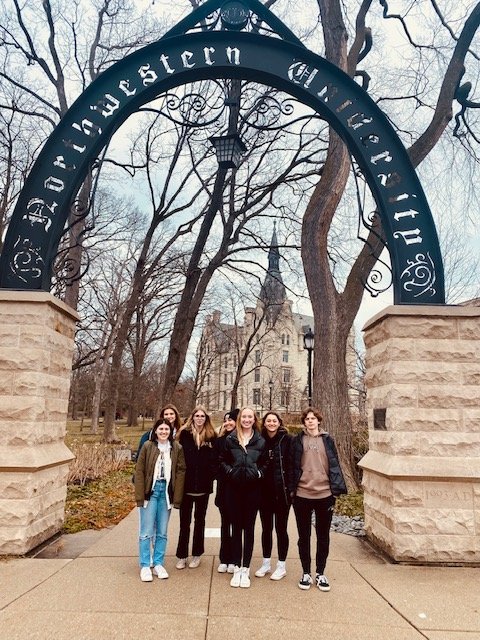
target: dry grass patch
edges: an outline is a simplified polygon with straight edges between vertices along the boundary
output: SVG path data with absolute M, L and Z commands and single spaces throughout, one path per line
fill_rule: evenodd
M 135 505 L 133 485 L 131 481 L 134 465 L 130 463 L 124 464 L 121 470 L 111 472 L 103 478 L 92 481 L 85 485 L 68 485 L 67 490 L 67 495 L 65 511 L 64 533 L 74 533 L 87 529 L 100 529 L 113 526 L 119 523 L 123 518 L 127 516 Z
M 126 463 L 124 458 L 119 455 L 119 449 L 113 446 L 99 443 L 90 444 L 75 442 L 70 443 L 70 448 L 76 459 L 70 463 L 67 483 L 84 485 L 93 480 L 101 478 L 110 473 L 124 468 Z

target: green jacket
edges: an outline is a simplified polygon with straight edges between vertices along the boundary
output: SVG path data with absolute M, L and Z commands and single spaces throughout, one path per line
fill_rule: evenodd
M 135 499 L 138 507 L 143 507 L 145 500 L 149 500 L 152 491 L 153 477 L 156 461 L 160 454 L 156 442 L 148 441 L 143 446 L 136 464 L 134 484 L 135 488 Z M 172 442 L 171 457 L 171 477 L 168 486 L 168 493 L 171 504 L 176 508 L 180 507 L 183 498 L 186 468 L 183 449 L 177 441 Z

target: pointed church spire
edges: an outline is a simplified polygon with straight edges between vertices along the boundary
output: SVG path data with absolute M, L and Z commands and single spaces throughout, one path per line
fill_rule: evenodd
M 276 225 L 274 222 L 274 227 L 268 257 L 268 268 L 265 279 L 260 292 L 260 300 L 266 308 L 267 318 L 270 324 L 275 323 L 286 299 L 286 291 L 280 271 L 280 255 L 276 231 Z

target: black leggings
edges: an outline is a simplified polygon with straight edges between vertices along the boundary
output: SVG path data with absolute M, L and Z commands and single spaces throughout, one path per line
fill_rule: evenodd
M 221 564 L 234 564 L 234 560 L 232 548 L 232 524 L 229 510 L 224 508 L 219 508 L 221 520 L 221 540 L 219 558 Z
M 258 510 L 258 505 L 254 496 L 238 492 L 232 506 L 232 542 L 233 562 L 236 566 L 249 568 L 253 552 L 255 523 Z
M 297 523 L 298 535 L 299 535 L 298 544 L 299 553 L 304 573 L 310 574 L 311 570 L 311 558 L 310 545 L 312 525 L 312 513 L 315 513 L 316 545 L 316 573 L 323 575 L 329 551 L 330 529 L 335 501 L 334 495 L 329 497 L 321 499 L 308 499 L 300 497 L 295 498 L 293 505 Z
M 278 560 L 285 561 L 288 553 L 289 543 L 289 538 L 287 528 L 290 506 L 279 502 L 273 501 L 270 505 L 260 507 L 260 515 L 262 526 L 262 549 L 264 558 L 271 558 L 273 543 L 273 531 L 274 525 L 276 530 L 278 553 Z

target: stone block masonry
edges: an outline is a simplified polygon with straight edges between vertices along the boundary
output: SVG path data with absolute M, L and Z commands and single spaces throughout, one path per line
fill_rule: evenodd
M 390 306 L 365 324 L 367 407 L 369 422 L 369 450 L 360 463 L 363 473 L 366 536 L 396 562 L 480 565 L 480 308 L 463 306 L 402 306 Z
M 63 525 L 68 465 L 73 456 L 64 443 L 75 329 L 77 313 L 50 294 L 43 292 L 24 292 L 0 290 L 0 554 L 22 555 L 59 531 Z

